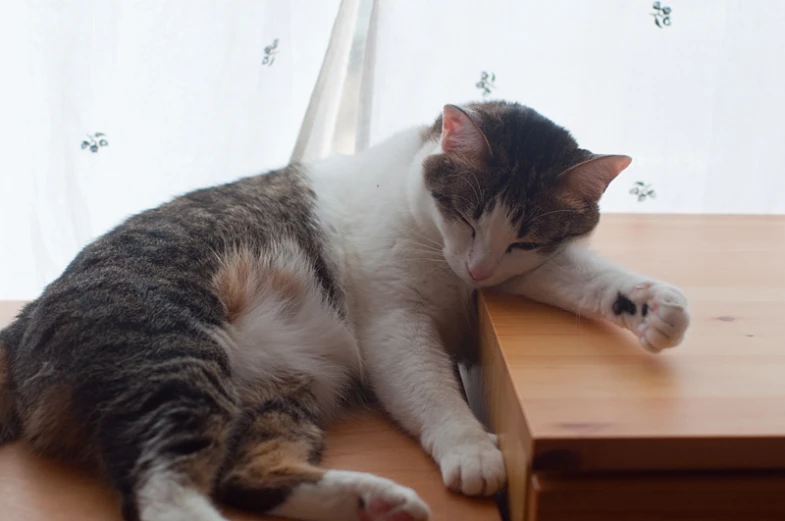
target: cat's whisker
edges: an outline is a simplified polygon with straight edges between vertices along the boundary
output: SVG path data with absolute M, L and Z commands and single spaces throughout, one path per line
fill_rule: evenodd
M 478 188 L 480 193 L 479 192 L 478 200 L 481 202 L 485 200 L 485 190 L 474 172 L 470 172 L 472 177 Z
M 445 262 L 443 257 L 439 257 L 428 255 L 427 253 L 423 252 L 412 251 L 408 253 L 412 253 L 418 256 L 418 258 L 429 260 L 436 262 Z M 406 259 L 411 258 L 406 256 L 396 257 L 399 259 Z
M 568 269 L 564 266 L 559 264 L 556 260 L 557 256 L 556 255 L 552 255 L 546 260 L 546 264 L 550 264 L 560 271 L 566 274 L 570 273 Z
M 426 236 L 422 236 L 419 238 L 426 240 L 428 244 L 429 243 L 436 247 L 440 248 L 444 247 L 442 243 L 436 240 Z
M 478 189 L 480 186 L 479 182 L 477 179 L 475 174 L 471 171 L 471 178 L 465 177 L 463 179 L 472 190 L 474 194 L 478 201 L 481 201 L 481 197 Z
M 442 251 L 442 245 L 437 245 L 435 242 L 434 244 L 422 242 L 412 241 L 411 242 L 413 245 L 427 248 L 431 249 L 435 251 Z
M 464 196 L 460 195 L 455 195 L 455 197 L 464 202 L 466 210 L 467 209 L 468 210 L 472 209 L 475 205 L 471 200 Z M 464 212 L 460 212 L 458 213 L 462 213 Z
M 403 258 L 398 260 L 405 263 L 407 262 L 414 263 L 424 263 L 429 264 L 433 267 L 439 268 L 443 268 L 444 271 L 448 271 L 449 267 L 446 263 L 444 263 L 429 259 L 415 258 Z
M 538 215 L 533 218 L 529 223 L 530 224 L 535 222 L 541 218 L 552 214 L 564 212 L 571 213 L 578 213 L 574 210 L 570 209 L 562 209 L 558 210 L 555 210 Z

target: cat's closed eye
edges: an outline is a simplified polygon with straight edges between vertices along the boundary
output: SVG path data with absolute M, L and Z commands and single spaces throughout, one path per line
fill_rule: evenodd
M 476 233 L 474 226 L 472 225 L 470 221 L 463 217 L 460 217 L 463 222 L 472 229 L 472 238 L 474 238 Z
M 514 243 L 510 245 L 507 249 L 507 253 L 509 253 L 516 249 L 527 251 L 533 250 L 539 248 L 541 245 L 537 243 L 529 242 L 517 242 L 519 243 Z

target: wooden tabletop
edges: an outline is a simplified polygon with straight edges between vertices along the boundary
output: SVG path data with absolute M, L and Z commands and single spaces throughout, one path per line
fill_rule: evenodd
M 444 487 L 438 468 L 414 440 L 401 432 L 389 419 L 377 412 L 356 413 L 328 430 L 324 466 L 328 468 L 372 472 L 413 488 L 431 507 L 433 521 L 500 521 L 500 516 L 496 505 L 492 500 L 467 498 L 450 492 Z M 108 487 L 93 477 L 60 463 L 33 455 L 25 443 L 13 443 L 0 447 L 0 519 L 14 521 L 120 521 L 118 499 Z M 20 302 L 0 302 L 0 328 L 7 324 L 20 306 Z M 273 521 L 268 517 L 257 517 L 231 511 L 226 513 L 232 521 Z
M 531 464 L 531 470 L 577 472 L 631 470 L 785 469 L 785 217 L 722 216 L 604 215 L 593 241 L 594 248 L 608 257 L 645 274 L 671 282 L 683 289 L 690 300 L 692 325 L 684 345 L 655 356 L 642 351 L 633 335 L 608 323 L 579 318 L 567 312 L 521 299 L 487 293 L 481 296 L 481 322 L 484 328 L 485 364 L 496 364 L 489 374 L 495 421 L 501 430 L 508 466 Z M 517 456 L 510 456 L 516 444 L 515 435 L 522 439 Z

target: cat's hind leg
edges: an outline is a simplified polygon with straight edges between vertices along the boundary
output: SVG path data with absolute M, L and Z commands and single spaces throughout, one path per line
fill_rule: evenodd
M 322 430 L 298 401 L 283 398 L 268 401 L 247 412 L 243 421 L 238 426 L 238 433 L 219 481 L 217 492 L 219 499 L 229 505 L 259 513 L 265 513 L 305 521 L 423 521 L 429 518 L 428 508 L 413 490 L 369 473 L 321 469 L 317 465 L 324 442 Z
M 328 470 L 323 473 L 318 481 L 296 485 L 284 503 L 270 512 L 276 515 L 308 521 L 354 521 L 423 521 L 429 519 L 429 511 L 427 505 L 419 498 L 415 492 L 392 481 L 369 473 L 337 470 Z
M 190 477 L 185 474 L 162 469 L 151 472 L 135 496 L 140 509 L 134 513 L 140 521 L 227 521 L 213 505 L 209 497 L 198 484 L 191 482 Z M 127 520 L 129 518 L 128 511 L 124 511 Z
M 191 355 L 200 348 L 195 342 L 188 354 L 149 365 L 134 374 L 129 372 L 124 375 L 120 393 L 112 400 L 112 375 L 107 375 L 99 404 L 106 409 L 98 424 L 98 442 L 105 472 L 120 491 L 124 521 L 226 521 L 213 505 L 211 498 L 219 471 L 228 451 L 231 434 L 240 412 L 232 384 L 214 365 L 213 361 Z M 202 339 L 203 344 L 212 344 L 210 340 Z

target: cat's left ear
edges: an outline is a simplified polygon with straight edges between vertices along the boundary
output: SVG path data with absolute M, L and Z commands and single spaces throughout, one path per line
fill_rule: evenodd
M 488 141 L 485 135 L 469 114 L 459 107 L 452 105 L 445 105 L 443 110 L 442 121 L 441 147 L 445 154 L 452 155 L 473 164 L 482 164 L 490 157 L 491 151 Z
M 629 156 L 621 155 L 595 155 L 590 159 L 574 166 L 563 172 L 560 176 L 563 182 L 562 186 L 566 190 L 587 200 L 598 201 L 610 183 L 633 161 Z

